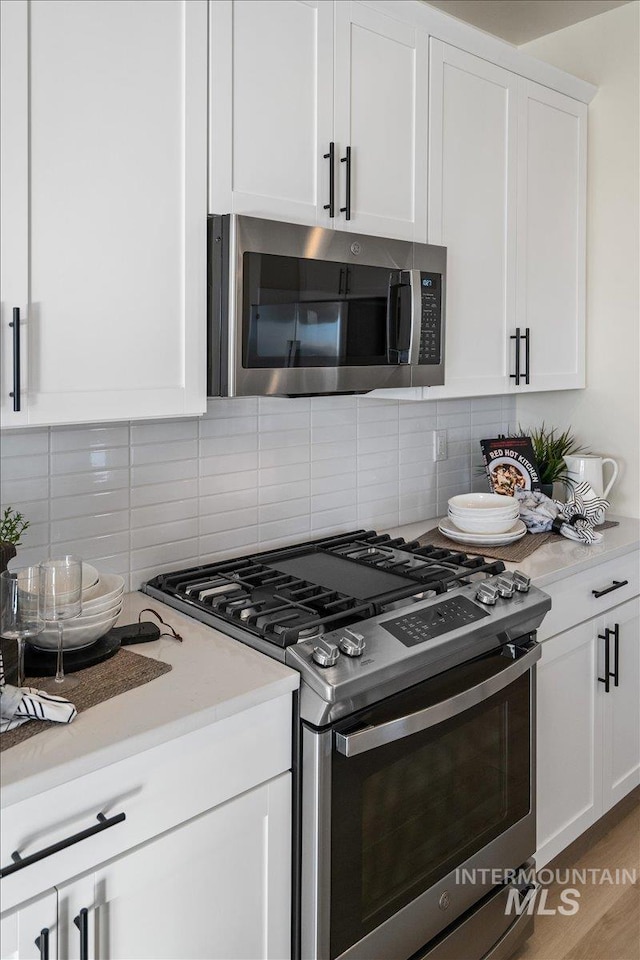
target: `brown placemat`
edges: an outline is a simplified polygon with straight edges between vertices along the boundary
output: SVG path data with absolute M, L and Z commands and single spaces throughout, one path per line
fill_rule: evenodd
M 69 695 L 79 714 L 97 704 L 142 685 L 168 672 L 172 669 L 170 664 L 146 657 L 121 648 L 116 655 L 107 660 L 72 674 L 81 681 Z M 59 725 L 49 721 L 30 721 L 0 735 L 0 751 L 3 751 L 47 729 L 53 728 Z M 26 677 L 24 685 L 38 688 L 41 678 Z
M 458 549 L 462 552 L 515 563 L 521 562 L 548 542 L 563 541 L 567 539 L 556 533 L 527 534 L 519 540 L 506 546 L 486 546 L 463 543 L 458 544 L 446 537 L 436 527 L 422 534 L 418 539 L 421 545 L 431 545 L 448 549 Z M 618 525 L 617 521 L 606 521 L 597 528 L 601 531 Z

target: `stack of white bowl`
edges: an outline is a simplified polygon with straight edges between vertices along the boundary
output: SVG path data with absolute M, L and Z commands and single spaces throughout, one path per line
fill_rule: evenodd
M 83 564 L 82 610 L 78 617 L 63 621 L 63 649 L 76 649 L 87 646 L 104 636 L 115 624 L 122 610 L 124 595 L 124 578 L 114 574 L 101 574 L 88 564 Z M 32 645 L 42 649 L 53 650 L 57 649 L 58 635 L 57 623 L 47 623 L 44 631 L 30 641 Z
M 450 520 L 459 530 L 469 534 L 492 536 L 505 534 L 512 529 L 519 517 L 519 503 L 514 497 L 494 494 L 477 493 L 454 496 L 448 502 L 448 516 Z

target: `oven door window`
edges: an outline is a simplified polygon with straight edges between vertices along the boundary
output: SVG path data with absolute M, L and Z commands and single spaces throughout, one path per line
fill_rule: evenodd
M 398 336 L 407 340 L 410 323 L 410 288 L 405 274 L 386 268 L 246 252 L 243 256 L 243 367 L 248 369 L 265 368 L 367 366 L 394 364 L 408 360 L 408 342 L 398 343 Z
M 334 750 L 332 765 L 331 918 L 331 957 L 339 955 L 530 812 L 530 680 L 527 672 L 493 697 L 441 724 L 386 745 L 348 758 Z M 420 689 L 438 682 L 437 678 L 385 702 L 383 717 L 374 707 L 361 717 L 362 724 L 380 723 L 414 709 Z

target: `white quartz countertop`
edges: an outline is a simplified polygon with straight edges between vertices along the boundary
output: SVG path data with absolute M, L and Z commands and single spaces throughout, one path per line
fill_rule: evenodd
M 1 754 L 1 806 L 6 806 L 222 719 L 250 707 L 295 690 L 300 685 L 298 672 L 141 593 L 127 594 L 118 624 L 135 623 L 142 608 L 152 607 L 183 636 L 183 643 L 167 638 L 126 648 L 137 654 L 170 663 L 172 670 L 132 690 L 98 704 L 77 716 L 70 725 L 54 725 Z
M 640 548 L 640 521 L 611 515 L 608 520 L 618 521 L 620 525 L 604 530 L 602 542 L 589 546 L 564 538 L 548 542 L 518 564 L 506 563 L 508 569 L 520 569 L 529 576 L 534 584 L 540 588 L 606 561 L 631 552 Z M 438 524 L 438 518 L 406 525 L 386 531 L 395 536 L 403 536 L 406 540 L 415 539 Z M 464 551 L 464 544 L 457 545 L 452 543 L 452 548 Z

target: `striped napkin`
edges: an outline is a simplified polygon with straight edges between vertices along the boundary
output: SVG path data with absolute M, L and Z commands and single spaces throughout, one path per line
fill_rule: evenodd
M 64 698 L 29 687 L 19 688 L 6 683 L 2 655 L 0 650 L 0 734 L 19 726 L 31 719 L 40 720 L 48 720 L 60 723 L 70 723 L 77 714 L 75 706 Z

